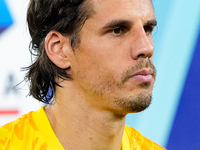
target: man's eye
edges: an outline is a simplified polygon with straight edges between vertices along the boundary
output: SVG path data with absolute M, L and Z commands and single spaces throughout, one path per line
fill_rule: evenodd
M 112 28 L 111 33 L 112 33 L 116 35 L 120 35 L 126 33 L 126 30 L 120 27 L 117 28 L 113 29 Z
M 151 26 L 144 26 L 144 30 L 146 34 L 148 34 L 152 33 L 153 29 Z

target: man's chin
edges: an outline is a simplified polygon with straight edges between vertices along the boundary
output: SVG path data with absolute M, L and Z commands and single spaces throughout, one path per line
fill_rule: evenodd
M 151 94 L 143 93 L 141 95 L 141 93 L 136 96 L 132 96 L 120 98 L 116 98 L 115 100 L 115 104 L 121 109 L 128 113 L 135 113 L 140 112 L 146 109 L 150 106 L 152 98 L 152 95 Z

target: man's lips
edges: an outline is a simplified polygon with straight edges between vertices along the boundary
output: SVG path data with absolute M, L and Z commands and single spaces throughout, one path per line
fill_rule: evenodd
M 130 77 L 132 79 L 136 81 L 136 82 L 145 83 L 151 82 L 153 79 L 153 75 L 154 73 L 152 69 L 144 69 L 140 71 L 139 71 Z

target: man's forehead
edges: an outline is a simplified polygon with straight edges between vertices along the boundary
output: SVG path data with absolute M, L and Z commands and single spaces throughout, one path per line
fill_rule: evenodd
M 106 4 L 110 4 L 107 6 L 113 6 L 111 5 L 116 4 L 120 2 L 121 3 L 128 3 L 137 4 L 135 3 L 140 4 L 138 3 L 144 4 L 145 3 L 152 4 L 152 0 L 92 0 L 90 1 L 96 5 L 97 8 L 99 4 L 100 5 L 101 5 L 105 3 Z
M 97 11 L 100 9 L 100 10 L 108 8 L 117 7 L 115 8 L 126 7 L 128 8 L 129 7 L 133 9 L 147 9 L 147 7 L 153 7 L 152 4 L 151 0 L 92 0 L 93 6 L 94 6 L 94 10 Z M 117 12 L 117 9 L 116 10 Z
M 102 14 L 102 16 L 107 17 L 109 16 L 107 15 L 113 15 L 113 16 L 117 15 L 121 15 L 121 16 L 125 15 L 136 16 L 140 17 L 149 16 L 154 17 L 154 11 L 153 6 L 151 0 L 92 0 L 94 11 L 97 14 Z

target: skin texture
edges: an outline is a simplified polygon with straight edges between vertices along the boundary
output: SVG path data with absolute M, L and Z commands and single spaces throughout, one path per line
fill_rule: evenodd
M 65 149 L 76 150 L 82 149 L 105 150 L 120 150 L 122 137 L 125 123 L 125 116 L 129 113 L 139 112 L 148 107 L 151 101 L 151 96 L 156 73 L 153 65 L 152 58 L 154 50 L 152 35 L 152 31 L 156 23 L 152 4 L 150 0 L 92 0 L 94 12 L 93 16 L 87 19 L 80 33 L 80 37 L 81 41 L 79 45 L 72 49 L 69 43 L 69 38 L 62 35 L 55 31 L 51 31 L 47 36 L 45 42 L 45 46 L 47 54 L 53 63 L 62 68 L 66 68 L 66 71 L 72 76 L 73 80 L 68 80 L 57 79 L 59 83 L 62 87 L 56 87 L 56 91 L 54 101 L 49 105 L 45 109 L 53 129 Z

